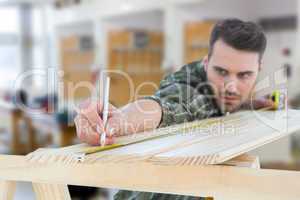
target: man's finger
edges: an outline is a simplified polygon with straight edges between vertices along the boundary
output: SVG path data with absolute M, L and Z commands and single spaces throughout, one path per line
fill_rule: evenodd
M 114 144 L 115 140 L 115 137 L 113 136 L 110 136 L 106 137 L 105 145 L 109 145 Z
M 83 118 L 78 115 L 79 116 L 76 116 L 74 120 L 75 124 L 76 130 L 77 135 L 82 142 L 85 142 L 86 129 L 88 125 L 88 121 L 87 120 Z
M 86 139 L 85 139 L 88 144 L 93 145 L 99 145 L 100 143 L 100 134 L 96 132 L 91 129 L 86 136 Z
M 88 144 L 96 146 L 96 145 L 100 145 L 100 142 L 101 134 L 94 132 L 90 132 L 87 136 L 86 141 Z M 107 136 L 105 140 L 105 145 L 110 145 L 114 143 L 115 139 L 115 137 L 111 136 Z
M 87 105 L 85 105 L 85 107 L 81 109 L 80 110 L 80 115 L 81 115 L 87 119 L 92 127 L 93 127 L 94 131 L 101 129 L 102 132 L 103 128 L 102 120 L 97 110 L 97 103 L 94 103 L 92 102 Z
M 124 121 L 121 116 L 121 115 L 116 114 L 116 115 L 108 119 L 105 129 L 106 132 L 108 136 L 119 136 L 119 134 L 121 130 L 122 123 L 124 123 Z
M 103 105 L 102 101 L 97 101 L 97 111 L 100 113 L 104 112 L 103 111 L 103 107 L 104 103 Z M 113 111 L 117 110 L 117 108 L 111 104 L 109 104 L 108 109 L 109 112 L 113 112 Z
M 253 103 L 253 108 L 255 109 L 268 108 L 273 109 L 275 106 L 274 102 L 272 100 L 268 99 L 256 99 L 258 100 L 254 100 Z

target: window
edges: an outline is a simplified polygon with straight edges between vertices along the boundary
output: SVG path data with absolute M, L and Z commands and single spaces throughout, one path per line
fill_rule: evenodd
M 20 30 L 19 21 L 19 11 L 18 7 L 14 7 L 0 7 L 0 25 L 1 23 L 0 30 L 0 72 L 1 76 L 0 81 L 0 87 L 9 87 L 13 82 L 13 81 L 19 73 L 21 69 L 20 64 L 20 49 L 19 34 Z

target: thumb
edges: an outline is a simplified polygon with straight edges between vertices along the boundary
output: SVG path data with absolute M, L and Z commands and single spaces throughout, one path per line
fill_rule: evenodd
M 105 145 L 110 145 L 115 143 L 115 137 L 113 136 L 107 136 L 106 138 Z
M 121 131 L 122 129 L 122 125 L 123 121 L 120 115 L 116 114 L 117 115 L 114 115 L 108 119 L 106 126 L 106 131 L 109 136 L 118 136 L 122 135 Z
M 112 116 L 114 112 L 115 113 L 117 110 L 117 109 L 114 105 L 110 104 L 109 103 L 108 110 L 108 116 Z M 102 102 L 98 102 L 97 105 L 97 111 L 100 116 L 103 112 L 103 110 L 104 104 Z

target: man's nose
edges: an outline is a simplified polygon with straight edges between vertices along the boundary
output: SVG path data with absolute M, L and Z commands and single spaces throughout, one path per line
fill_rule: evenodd
M 231 79 L 232 80 L 227 80 L 229 81 L 225 82 L 225 91 L 229 93 L 237 95 L 238 93 L 237 80 Z

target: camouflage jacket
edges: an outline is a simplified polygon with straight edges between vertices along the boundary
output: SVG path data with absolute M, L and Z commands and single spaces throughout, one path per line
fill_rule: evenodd
M 222 115 L 222 113 L 218 107 L 213 96 L 213 91 L 207 82 L 207 77 L 201 60 L 182 66 L 181 70 L 169 75 L 162 80 L 158 91 L 152 96 L 146 97 L 146 99 L 153 99 L 161 105 L 163 113 L 162 119 L 160 123 L 160 127 L 168 126 L 174 124 L 183 123 L 183 122 L 203 119 Z M 119 191 L 114 197 L 115 200 L 184 200 L 189 200 L 204 199 L 199 197 L 194 197 L 174 195 L 142 192 L 124 191 Z

